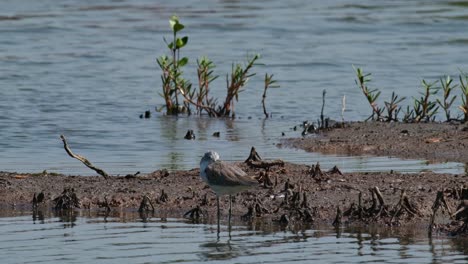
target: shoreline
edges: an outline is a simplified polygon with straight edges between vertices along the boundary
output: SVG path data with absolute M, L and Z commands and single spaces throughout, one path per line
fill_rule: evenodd
M 438 192 L 442 192 L 453 214 L 461 200 L 464 187 L 468 182 L 468 176 L 459 174 L 441 174 L 428 171 L 419 173 L 373 172 L 342 173 L 338 170 L 322 171 L 319 164 L 310 166 L 290 163 L 276 164 L 268 169 L 255 167 L 245 163 L 235 163 L 260 181 L 258 186 L 235 196 L 233 200 L 233 217 L 247 223 L 256 219 L 266 219 L 283 225 L 325 223 L 329 225 L 336 221 L 338 207 L 342 215 L 338 224 L 375 224 L 383 226 L 427 225 L 433 212 L 432 208 Z M 43 173 L 36 174 L 0 172 L 0 208 L 20 208 L 27 209 L 54 208 L 61 196 L 76 197 L 76 203 L 69 207 L 73 209 L 85 209 L 112 212 L 123 209 L 137 210 L 142 207 L 145 213 L 153 208 L 175 218 L 210 219 L 216 215 L 216 196 L 201 179 L 197 169 L 173 171 L 161 170 L 133 177 L 112 176 L 107 180 L 100 176 L 72 176 Z M 353 154 L 393 155 L 399 150 L 402 158 L 434 158 L 439 161 L 468 161 L 468 148 L 464 150 L 465 142 L 468 147 L 468 134 L 463 125 L 439 124 L 356 123 L 347 124 L 344 128 L 336 128 L 303 138 L 285 139 L 281 144 L 313 151 Z M 460 226 L 462 221 L 453 221 L 447 226 L 447 222 L 435 224 L 436 229 L 449 230 L 449 226 Z M 413 210 L 397 210 L 402 200 L 403 192 Z M 222 217 L 227 217 L 228 200 L 226 196 L 221 198 Z M 41 193 L 45 197 L 33 208 L 33 198 Z M 382 196 L 381 203 L 376 202 L 376 193 Z M 448 221 L 450 215 L 437 213 Z M 438 155 L 430 155 L 435 150 Z

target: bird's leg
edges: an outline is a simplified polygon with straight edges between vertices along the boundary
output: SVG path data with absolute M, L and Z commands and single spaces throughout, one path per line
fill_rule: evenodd
M 228 224 L 229 232 L 231 228 L 231 222 L 232 206 L 232 197 L 233 196 L 229 195 L 229 211 Z
M 220 199 L 218 195 L 217 198 L 217 226 L 218 236 L 220 232 Z

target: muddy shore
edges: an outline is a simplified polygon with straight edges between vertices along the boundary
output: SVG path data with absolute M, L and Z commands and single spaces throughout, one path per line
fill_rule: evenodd
M 413 159 L 422 159 L 434 162 L 453 162 L 468 163 L 468 127 L 463 124 L 437 123 L 422 123 L 418 124 L 404 123 L 362 122 L 347 123 L 343 128 L 336 128 L 319 132 L 316 134 L 310 134 L 303 137 L 286 139 L 281 142 L 281 145 L 302 149 L 311 152 L 319 152 L 327 154 L 366 155 L 390 156 Z
M 254 219 L 263 219 L 284 224 L 293 223 L 333 223 L 339 207 L 342 214 L 342 223 L 352 222 L 367 223 L 375 222 L 385 225 L 417 224 L 426 227 L 432 214 L 432 208 L 438 191 L 442 191 L 453 213 L 468 179 L 465 175 L 439 174 L 428 172 L 405 174 L 390 172 L 364 173 L 342 173 L 338 170 L 330 168 L 319 169 L 312 164 L 300 165 L 287 163 L 273 166 L 269 169 L 257 168 L 243 162 L 236 163 L 249 174 L 259 179 L 258 187 L 237 195 L 233 198 L 233 214 L 235 218 L 250 221 Z M 45 194 L 37 207 L 53 208 L 65 189 L 72 189 L 77 198 L 76 209 L 111 211 L 126 209 L 139 209 L 144 199 L 148 198 L 147 209 L 149 204 L 153 205 L 156 212 L 160 211 L 172 217 L 184 217 L 185 213 L 198 208 L 200 218 L 212 218 L 216 216 L 216 197 L 209 187 L 200 179 L 198 168 L 186 171 L 169 172 L 164 170 L 134 177 L 121 177 L 113 176 L 107 180 L 100 176 L 69 176 L 44 173 L 26 174 L 7 172 L 0 172 L 0 208 L 31 208 L 34 195 Z M 344 128 L 338 128 L 303 138 L 289 139 L 281 143 L 311 151 L 330 153 L 387 155 L 412 158 L 421 158 L 442 161 L 468 162 L 468 151 L 465 147 L 468 142 L 468 134 L 462 125 L 434 124 L 351 123 Z M 402 196 L 402 189 L 414 212 L 398 209 Z M 223 197 L 221 204 L 223 217 L 226 217 L 228 210 L 228 197 Z M 375 204 L 376 200 L 374 191 L 376 186 L 385 204 Z M 357 205 L 361 194 L 361 206 Z M 449 219 L 445 212 L 445 220 Z

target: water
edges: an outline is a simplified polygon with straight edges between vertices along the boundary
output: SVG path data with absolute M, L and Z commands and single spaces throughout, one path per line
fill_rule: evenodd
M 32 261 L 36 263 L 195 263 L 211 262 L 216 263 L 310 263 L 314 261 L 318 263 L 466 263 L 466 239 L 443 237 L 427 238 L 424 232 L 373 229 L 343 229 L 339 231 L 326 229 L 282 229 L 277 226 L 235 226 L 229 234 L 225 225 L 222 229 L 218 240 L 215 226 L 208 224 L 193 224 L 188 221 L 170 218 L 150 218 L 143 221 L 131 213 L 120 213 L 120 217 L 90 217 L 83 213 L 68 217 L 61 217 L 50 214 L 34 219 L 24 211 L 22 216 L 0 218 L 0 255 L 3 263 L 24 263 Z
M 327 89 L 326 116 L 340 120 L 342 95 L 347 97 L 346 120 L 362 120 L 368 116 L 370 109 L 354 83 L 353 64 L 373 73 L 375 87 L 382 88 L 382 98 L 388 98 L 392 91 L 407 97 L 417 96 L 421 78 L 435 80 L 443 74 L 458 75 L 459 69 L 468 70 L 464 55 L 468 42 L 466 35 L 468 8 L 464 2 L 440 1 L 335 1 L 324 3 L 305 1 L 194 1 L 175 2 L 142 0 L 130 1 L 22 1 L 4 0 L 0 12 L 0 170 L 34 172 L 45 170 L 73 174 L 94 174 L 78 162 L 66 156 L 59 139 L 59 134 L 64 134 L 75 152 L 83 155 L 112 174 L 125 174 L 137 171 L 148 172 L 161 168 L 176 169 L 189 169 L 197 166 L 200 157 L 208 149 L 216 149 L 225 160 L 240 160 L 246 157 L 251 146 L 255 146 L 266 157 L 301 163 L 323 162 L 324 167 L 341 166 L 344 171 L 380 170 L 395 169 L 411 172 L 427 169 L 443 172 L 462 173 L 463 165 L 454 163 L 427 166 L 425 162 L 367 157 L 355 158 L 312 154 L 275 147 L 283 132 L 292 138 L 300 135 L 290 129 L 305 120 L 315 121 L 319 115 L 322 89 Z M 209 120 L 205 118 L 168 117 L 154 113 L 150 120 L 141 120 L 137 117 L 146 110 L 161 106 L 159 70 L 155 58 L 167 52 L 163 38 L 169 38 L 168 18 L 177 13 L 186 27 L 185 34 L 189 35 L 189 44 L 182 52 L 191 59 L 185 75 L 195 83 L 195 58 L 208 55 L 218 66 L 216 73 L 222 76 L 213 83 L 213 95 L 221 98 L 225 90 L 224 75 L 229 71 L 232 62 L 242 62 L 248 54 L 262 53 L 262 64 L 256 67 L 257 76 L 251 79 L 235 108 L 239 120 Z M 265 121 L 260 103 L 263 86 L 261 78 L 265 72 L 273 73 L 281 88 L 268 90 L 267 108 L 274 116 Z M 194 130 L 198 140 L 189 142 L 182 138 L 188 129 Z M 210 136 L 217 131 L 221 132 L 220 139 Z
M 254 145 L 262 156 L 309 164 L 320 162 L 324 169 L 337 165 L 344 171 L 369 171 L 396 170 L 411 172 L 427 169 L 443 172 L 462 173 L 464 168 L 459 163 L 429 164 L 423 161 L 373 157 L 346 157 L 338 155 L 325 155 L 275 147 L 282 138 L 300 136 L 291 128 L 305 120 L 315 121 L 319 116 L 322 90 L 327 89 L 326 116 L 340 120 L 342 95 L 347 97 L 346 120 L 362 120 L 370 114 L 370 108 L 354 83 L 353 64 L 373 74 L 372 86 L 382 89 L 381 99 L 388 98 L 393 91 L 402 96 L 417 96 L 421 79 L 435 80 L 445 74 L 458 75 L 460 69 L 468 72 L 468 63 L 465 56 L 467 46 L 468 6 L 464 1 L 304 1 L 182 1 L 117 0 L 79 1 L 65 0 L 24 1 L 2 0 L 0 8 L 0 170 L 28 172 L 48 171 L 88 175 L 94 173 L 65 154 L 58 135 L 65 134 L 74 152 L 85 156 L 98 166 L 113 174 L 148 172 L 158 169 L 190 169 L 197 166 L 202 154 L 209 149 L 217 150 L 225 160 L 243 160 Z M 0 256 L 3 263 L 21 263 L 30 261 L 52 263 L 192 262 L 217 261 L 228 263 L 310 261 L 339 263 L 364 262 L 406 263 L 410 262 L 457 263 L 466 262 L 464 240 L 443 237 L 430 240 L 424 236 L 403 236 L 395 233 L 345 230 L 339 235 L 327 229 L 310 229 L 298 232 L 259 229 L 235 226 L 230 238 L 224 229 L 219 242 L 211 224 L 193 224 L 175 219 L 141 221 L 137 219 L 106 219 L 79 215 L 71 220 L 51 215 L 34 221 L 28 213 L 24 216 L 8 215 L 0 218 Z M 167 51 L 162 37 L 169 38 L 168 19 L 173 14 L 180 15 L 190 41 L 183 54 L 191 59 L 185 75 L 195 83 L 195 58 L 208 55 L 215 63 L 220 77 L 213 84 L 213 95 L 221 98 L 225 90 L 224 77 L 233 62 L 242 62 L 248 54 L 262 53 L 262 64 L 256 67 L 257 76 L 251 79 L 235 108 L 238 120 L 226 120 L 192 117 L 168 117 L 154 111 L 155 106 L 161 107 L 159 71 L 155 59 Z M 274 117 L 265 121 L 260 103 L 263 89 L 262 78 L 265 72 L 273 73 L 281 88 L 268 90 L 267 107 Z M 193 129 L 197 137 L 193 142 L 182 139 L 188 129 Z M 153 112 L 152 119 L 138 119 L 139 115 L 150 108 Z M 218 130 L 221 134 L 219 139 L 211 135 Z

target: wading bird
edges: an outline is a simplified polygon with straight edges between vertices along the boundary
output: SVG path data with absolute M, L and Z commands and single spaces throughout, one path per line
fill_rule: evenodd
M 221 195 L 229 194 L 229 225 L 230 227 L 231 213 L 231 202 L 232 195 L 250 188 L 258 184 L 258 181 L 248 175 L 240 168 L 234 165 L 219 160 L 219 154 L 213 151 L 206 152 L 200 162 L 200 176 L 211 188 L 217 194 L 217 205 L 218 227 L 219 232 L 220 209 L 219 202 Z

